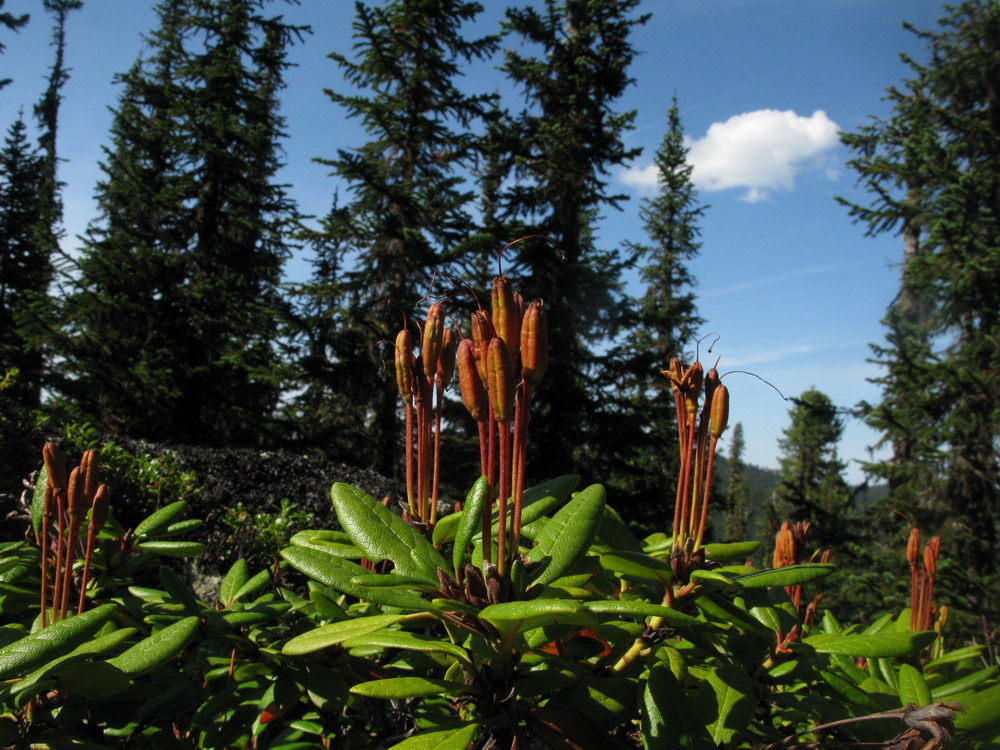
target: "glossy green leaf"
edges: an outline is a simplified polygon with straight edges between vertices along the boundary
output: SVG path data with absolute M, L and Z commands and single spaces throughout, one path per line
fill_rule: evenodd
M 58 671 L 57 683 L 61 689 L 91 698 L 113 696 L 124 692 L 130 687 L 130 681 L 127 675 L 118 668 L 107 662 L 95 661 L 87 661 L 72 664 Z
M 372 498 L 354 487 L 341 483 L 335 483 L 331 492 L 334 507 L 341 525 L 355 543 L 371 560 L 391 559 L 400 574 L 420 578 L 432 583 L 437 583 L 437 569 L 448 569 L 447 563 L 426 539 L 415 529 Z
M 704 583 L 713 583 L 722 588 L 732 588 L 736 586 L 732 578 L 724 574 L 714 570 L 706 569 L 696 569 L 691 572 L 689 577 L 691 581 L 696 581 Z
M 361 696 L 385 699 L 400 699 L 449 694 L 461 694 L 470 692 L 469 687 L 462 683 L 422 677 L 409 676 L 405 677 L 386 678 L 360 683 L 352 687 L 350 692 Z
M 391 626 L 405 619 L 406 615 L 372 615 L 333 623 L 320 627 L 297 636 L 288 641 L 282 649 L 282 653 L 289 655 L 298 655 L 310 653 L 340 643 L 351 638 L 375 632 Z
M 706 680 L 715 694 L 714 719 L 705 726 L 710 735 L 717 744 L 729 747 L 735 736 L 746 730 L 753 718 L 755 708 L 754 687 L 750 678 L 740 666 L 732 664 L 724 664 L 716 669 L 710 670 Z
M 111 618 L 116 608 L 115 604 L 106 604 L 80 614 L 50 625 L 0 649 L 0 679 L 32 671 L 50 660 L 64 655 L 89 638 Z
M 452 556 L 453 570 L 458 571 L 462 566 L 466 549 L 471 542 L 477 530 L 481 530 L 482 522 L 482 515 L 489 499 L 488 484 L 486 477 L 480 477 L 470 490 L 466 498 L 459 525 L 456 529 Z
M 233 564 L 227 572 L 219 588 L 219 600 L 225 606 L 236 600 L 236 593 L 249 579 L 249 570 L 248 565 L 245 559 L 239 558 Z
M 897 684 L 901 707 L 911 703 L 918 706 L 927 706 L 932 702 L 931 693 L 920 671 L 911 665 L 903 662 L 899 667 L 897 679 Z
M 166 531 L 169 526 L 178 520 L 186 513 L 188 506 L 187 501 L 179 500 L 156 511 L 142 521 L 135 527 L 134 536 L 142 538 L 154 538 L 161 532 Z
M 48 482 L 48 475 L 47 468 L 43 462 L 40 470 L 36 476 L 34 488 L 32 496 L 31 511 L 32 528 L 37 538 L 40 537 L 44 510 L 44 502 L 45 492 Z
M 205 523 L 200 519 L 188 519 L 171 524 L 164 530 L 158 533 L 158 537 L 169 537 L 183 535 L 200 529 Z
M 620 576 L 636 578 L 643 578 L 664 583 L 668 583 L 672 578 L 672 570 L 667 562 L 640 552 L 622 551 L 616 551 L 600 555 L 599 562 L 601 567 Z
M 956 714 L 955 723 L 956 729 L 963 732 L 979 732 L 1000 727 L 1000 684 L 995 684 L 985 689 L 977 692 L 971 696 L 963 698 L 964 714 Z
M 799 585 L 823 578 L 836 571 L 837 566 L 827 563 L 808 563 L 765 570 L 736 577 L 732 580 L 745 588 L 759 588 L 792 586 Z
M 536 600 L 501 603 L 488 606 L 480 612 L 480 618 L 489 622 L 504 633 L 516 628 L 522 633 L 535 628 L 553 624 L 588 625 L 596 624 L 597 617 L 576 600 L 566 599 L 536 599 Z
M 569 475 L 563 475 L 543 482 L 526 489 L 522 496 L 522 523 L 526 524 L 534 522 L 565 501 L 576 488 L 581 480 L 579 475 L 573 474 Z
M 953 663 L 969 659 L 973 659 L 978 660 L 983 650 L 987 647 L 981 643 L 976 645 L 968 646 L 953 650 L 929 662 L 925 665 L 925 669 L 929 670 L 946 664 Z
M 444 653 L 453 656 L 466 663 L 471 663 L 468 652 L 462 647 L 441 638 L 395 630 L 382 630 L 354 636 L 340 643 L 344 648 L 367 647 L 387 648 Z
M 8 564 L 0 573 L 0 583 L 16 583 L 30 573 L 37 572 L 39 568 L 41 556 L 39 550 L 35 548 L 25 548 L 17 551 L 7 559 Z
M 434 547 L 438 550 L 444 544 L 451 541 L 455 538 L 456 530 L 462 520 L 463 512 L 460 511 L 455 513 L 451 513 L 438 518 L 433 528 L 431 540 Z
M 962 692 L 975 689 L 987 681 L 996 678 L 999 670 L 997 666 L 991 666 L 971 673 L 957 679 L 933 688 L 931 694 L 933 700 L 942 700 Z
M 297 546 L 284 549 L 281 554 L 293 567 L 320 582 L 350 596 L 383 605 L 421 611 L 432 611 L 434 606 L 415 592 L 395 589 L 369 589 L 351 582 L 355 577 L 369 575 L 370 571 L 347 559 L 334 556 L 310 548 Z
M 724 543 L 712 543 L 704 545 L 706 558 L 715 562 L 726 562 L 743 561 L 748 559 L 757 551 L 761 543 L 758 541 L 745 541 L 747 542 Z
M 902 657 L 914 653 L 929 645 L 938 637 L 933 630 L 915 633 L 882 633 L 827 637 L 822 635 L 815 643 L 812 638 L 806 638 L 803 642 L 814 647 L 817 652 L 867 658 Z
M 392 574 L 381 574 L 369 573 L 352 577 L 352 583 L 367 588 L 396 588 L 409 590 L 413 589 L 431 592 L 437 592 L 440 584 L 428 582 L 421 578 Z
M 269 585 L 271 581 L 271 571 L 266 568 L 253 576 L 240 587 L 239 587 L 234 596 L 234 601 L 240 601 L 259 591 Z
M 142 551 L 156 554 L 168 557 L 183 558 L 196 557 L 204 552 L 205 546 L 203 543 L 190 541 L 173 541 L 157 539 L 153 540 L 140 542 L 137 546 Z
M 52 660 L 47 661 L 44 665 L 28 674 L 11 688 L 11 695 L 18 695 L 27 693 L 29 697 L 36 694 L 40 688 L 51 683 L 50 678 L 61 673 L 68 666 L 92 657 L 114 648 L 129 638 L 137 631 L 134 627 L 115 630 L 108 634 L 85 641 L 68 654 Z
M 536 545 L 528 552 L 527 559 L 534 562 L 547 561 L 532 580 L 533 585 L 542 585 L 550 583 L 565 574 L 583 557 L 593 540 L 605 508 L 605 491 L 601 485 L 592 485 L 577 494 L 550 519 L 536 541 Z
M 643 553 L 642 545 L 616 511 L 609 506 L 605 506 L 605 510 L 597 531 L 596 537 L 599 542 L 608 546 L 613 550 L 634 553 Z
M 292 545 L 314 549 L 334 556 L 352 559 L 359 559 L 365 556 L 363 552 L 355 546 L 346 533 L 340 531 L 324 530 L 306 530 L 294 534 L 290 541 Z
M 641 728 L 644 750 L 715 750 L 717 746 L 712 740 L 689 700 L 687 692 L 666 664 L 658 663 L 651 668 L 643 692 L 643 700 L 641 708 Z
M 199 626 L 199 618 L 192 616 L 180 620 L 154 633 L 117 656 L 107 661 L 130 677 L 135 677 L 152 671 L 166 663 L 181 652 L 194 637 Z
M 841 695 L 846 700 L 862 708 L 869 713 L 874 713 L 880 711 L 884 708 L 879 702 L 859 687 L 846 680 L 837 673 L 820 667 L 817 672 L 831 688 Z
M 672 627 L 695 627 L 708 628 L 707 624 L 696 618 L 667 607 L 642 601 L 604 600 L 584 603 L 584 608 L 596 614 L 611 614 L 618 618 L 631 618 L 644 619 L 650 617 L 661 617 L 665 624 Z
M 467 724 L 456 727 L 423 731 L 410 737 L 392 746 L 387 750 L 466 750 L 475 738 L 478 728 L 478 724 Z

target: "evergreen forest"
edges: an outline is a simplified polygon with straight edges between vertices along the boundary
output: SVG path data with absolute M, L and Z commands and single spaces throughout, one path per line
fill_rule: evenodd
M 0 66 L 0 560 L 0 746 L 190 748 L 716 748 L 877 747 L 905 750 L 1000 746 L 1000 1 L 970 0 L 942 7 L 936 27 L 908 27 L 925 53 L 904 59 L 907 77 L 885 83 L 885 113 L 840 136 L 858 192 L 836 199 L 858 235 L 896 237 L 899 290 L 884 302 L 883 338 L 870 344 L 878 399 L 840 405 L 815 387 L 775 402 L 787 413 L 776 470 L 749 463 L 738 389 L 714 356 L 692 267 L 713 212 L 696 188 L 682 116 L 685 92 L 666 93 L 654 188 L 640 200 L 641 235 L 611 244 L 598 227 L 627 201 L 612 176 L 637 159 L 635 113 L 621 103 L 634 81 L 635 34 L 659 8 L 647 0 L 544 0 L 510 4 L 486 32 L 476 0 L 357 0 L 347 46 L 330 50 L 324 114 L 351 123 L 363 137 L 314 155 L 333 183 L 323 216 L 305 215 L 282 180 L 287 138 L 283 109 L 296 49 L 327 43 L 282 14 L 295 0 L 158 0 L 140 55 L 114 78 L 117 89 L 86 232 L 68 236 L 61 150 L 74 16 L 99 0 L 0 1 L 0 51 L 29 25 L 50 28 L 49 63 L 36 101 L 8 100 L 10 77 Z M 861 420 L 880 436 L 860 487 L 851 483 L 838 447 L 848 420 Z M 342 466 L 316 508 L 296 489 L 321 480 L 319 466 Z M 504 86 L 476 91 L 468 66 L 491 66 Z

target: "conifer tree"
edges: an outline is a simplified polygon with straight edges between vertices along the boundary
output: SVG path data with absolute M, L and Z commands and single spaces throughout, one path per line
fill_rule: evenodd
M 62 389 L 70 408 L 99 426 L 135 437 L 203 444 L 255 444 L 276 405 L 279 390 L 275 348 L 281 267 L 289 251 L 287 235 L 295 210 L 275 178 L 283 122 L 277 108 L 288 47 L 302 31 L 265 12 L 269 0 L 164 0 L 156 7 L 160 26 L 147 40 L 148 55 L 118 79 L 123 86 L 97 196 L 102 218 L 90 227 L 79 263 L 79 276 L 66 303 L 68 330 L 62 346 L 66 364 Z
M 30 18 L 29 14 L 15 15 L 9 12 L 1 11 L 6 0 L 0 0 L 0 26 L 8 30 L 17 31 L 25 26 L 28 22 Z M 8 78 L 2 78 L 0 81 L 0 90 L 12 81 Z M 0 41 L 0 54 L 2 54 L 5 48 L 4 44 Z
M 369 140 L 359 147 L 340 150 L 334 158 L 320 160 L 349 185 L 350 201 L 337 206 L 324 221 L 321 234 L 325 248 L 307 292 L 310 305 L 305 320 L 319 316 L 324 326 L 306 325 L 305 349 L 313 366 L 301 406 L 305 415 L 323 403 L 322 413 L 356 426 L 346 435 L 329 424 L 326 434 L 337 442 L 331 450 L 390 474 L 397 457 L 399 393 L 388 377 L 373 385 L 386 354 L 376 343 L 392 338 L 429 290 L 433 273 L 455 270 L 465 249 L 462 242 L 474 232 L 470 215 L 474 196 L 461 174 L 472 166 L 477 143 L 473 132 L 491 97 L 463 94 L 457 82 L 463 66 L 489 55 L 497 47 L 495 37 L 466 40 L 460 31 L 482 11 L 481 4 L 462 0 L 397 0 L 376 6 L 356 2 L 354 57 L 335 52 L 329 56 L 339 65 L 350 90 L 327 90 L 330 99 L 363 124 Z M 316 430 L 307 419 L 302 421 L 305 430 Z M 436 292 L 444 291 L 448 282 L 439 282 Z
M 698 224 L 705 210 L 699 205 L 691 176 L 676 97 L 667 116 L 668 129 L 654 159 L 658 174 L 657 193 L 644 201 L 639 213 L 650 243 L 630 243 L 627 248 L 646 288 L 627 318 L 629 332 L 622 346 L 610 359 L 609 366 L 619 370 L 614 379 L 618 386 L 610 397 L 619 399 L 617 426 L 619 449 L 612 453 L 618 465 L 610 467 L 612 477 L 620 476 L 621 490 L 633 506 L 631 510 L 662 522 L 665 509 L 663 499 L 669 497 L 675 486 L 679 465 L 676 407 L 671 385 L 663 375 L 673 357 L 688 361 L 700 321 L 691 288 L 695 284 L 686 264 L 700 249 Z
M 863 405 L 869 424 L 881 432 L 894 454 L 887 460 L 867 467 L 875 476 L 889 481 L 893 502 L 960 537 L 946 554 L 957 555 L 974 575 L 997 570 L 997 519 L 1000 512 L 1000 466 L 996 449 L 1000 436 L 1000 308 L 997 304 L 996 282 L 1000 275 L 1000 105 L 996 90 L 1000 74 L 1000 5 L 994 0 L 971 0 L 952 7 L 937 29 L 922 32 L 908 25 L 927 45 L 926 61 L 904 58 L 913 76 L 887 91 L 893 111 L 843 139 L 857 155 L 851 163 L 872 198 L 868 204 L 848 204 L 853 218 L 867 225 L 869 235 L 898 230 L 903 240 L 900 293 L 886 315 L 886 342 L 872 348 L 885 370 L 876 381 L 882 388 L 882 401 Z
M 631 126 L 635 112 L 618 112 L 613 108 L 632 81 L 627 72 L 635 51 L 628 37 L 633 27 L 644 23 L 647 17 L 632 15 L 639 0 L 548 0 L 539 7 L 509 8 L 504 28 L 525 43 L 524 51 L 507 50 L 503 71 L 524 93 L 526 108 L 512 120 L 515 165 L 504 205 L 507 221 L 523 221 L 526 233 L 543 236 L 519 245 L 517 274 L 524 280 L 521 291 L 526 298 L 543 298 L 548 312 L 550 361 L 545 384 L 536 395 L 537 426 L 531 429 L 535 455 L 544 457 L 546 474 L 575 471 L 593 476 L 596 463 L 609 449 L 615 421 L 614 407 L 605 398 L 612 388 L 597 351 L 619 332 L 622 317 L 621 262 L 613 250 L 600 247 L 593 226 L 603 208 L 617 208 L 626 197 L 608 191 L 608 173 L 637 155 L 638 150 L 625 148 L 622 137 Z
M 743 424 L 739 422 L 733 427 L 730 437 L 731 442 L 726 462 L 727 481 L 725 491 L 725 512 L 723 524 L 723 538 L 728 541 L 740 541 L 757 538 L 751 517 L 750 488 L 746 465 L 743 458 L 745 449 Z
M 789 413 L 790 424 L 779 441 L 781 477 L 773 495 L 773 512 L 777 521 L 810 522 L 813 528 L 810 537 L 821 547 L 827 547 L 842 538 L 844 521 L 851 497 L 850 490 L 843 476 L 845 465 L 837 456 L 837 446 L 843 431 L 843 421 L 828 396 L 812 388 L 802 393 Z

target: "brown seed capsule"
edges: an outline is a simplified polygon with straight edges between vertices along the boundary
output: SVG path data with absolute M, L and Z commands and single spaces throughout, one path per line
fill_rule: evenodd
M 435 375 L 442 347 L 445 317 L 442 302 L 437 302 L 430 307 L 423 329 L 421 348 L 421 354 L 423 358 L 425 378 L 428 382 L 432 381 Z
M 496 335 L 490 315 L 484 310 L 477 310 L 472 314 L 471 323 L 473 349 L 479 374 L 483 383 L 487 383 L 486 360 L 486 354 L 490 342 Z
M 97 453 L 93 450 L 86 450 L 82 456 L 80 466 L 84 476 L 84 499 L 87 504 L 93 503 L 92 502 L 99 484 L 99 475 L 97 461 Z
M 936 576 L 936 563 L 939 555 L 941 538 L 935 535 L 926 545 L 924 551 L 924 567 L 930 577 Z
M 493 281 L 491 301 L 492 317 L 497 336 L 503 340 L 508 348 L 512 361 L 517 358 L 520 346 L 521 324 L 521 310 L 518 306 L 509 282 L 506 276 L 496 276 Z
M 52 443 L 46 443 L 43 448 L 43 458 L 47 470 L 48 484 L 56 490 L 67 490 L 67 476 L 65 463 L 57 447 Z
M 457 361 L 460 389 L 463 402 L 472 417 L 477 421 L 483 421 L 487 415 L 486 393 L 476 365 L 472 341 L 464 338 L 458 345 L 457 354 Z
M 395 353 L 394 357 L 396 380 L 399 391 L 404 402 L 410 402 L 413 392 L 414 362 L 412 348 L 412 339 L 408 329 L 403 329 L 397 335 L 395 343 Z
M 110 489 L 107 484 L 102 484 L 97 488 L 92 505 L 91 516 L 91 523 L 95 529 L 95 533 L 101 530 L 107 521 L 109 513 L 110 497 Z
M 919 554 L 920 533 L 917 527 L 911 527 L 907 545 L 906 558 L 912 569 L 917 566 Z
M 719 384 L 715 387 L 711 402 L 710 431 L 711 436 L 716 440 L 720 438 L 727 426 L 729 415 L 729 406 L 728 391 L 724 385 Z
M 454 375 L 456 364 L 456 357 L 458 342 L 458 335 L 453 329 L 445 327 L 442 338 L 442 347 L 440 356 L 438 361 L 437 374 L 439 381 L 443 386 L 448 386 L 452 380 Z
M 84 506 L 84 476 L 80 467 L 74 467 L 70 474 L 68 484 L 68 495 L 67 512 L 71 519 L 76 517 Z
M 526 309 L 522 323 L 521 339 L 522 375 L 525 382 L 531 385 L 537 385 L 544 375 L 548 364 L 548 350 L 546 314 L 542 302 L 535 300 Z
M 500 422 L 508 421 L 513 417 L 514 405 L 515 387 L 509 351 L 503 339 L 497 336 L 490 343 L 487 354 L 488 392 L 495 419 Z

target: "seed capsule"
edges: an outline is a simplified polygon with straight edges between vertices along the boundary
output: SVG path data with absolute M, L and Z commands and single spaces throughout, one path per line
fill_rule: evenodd
M 444 386 L 448 386 L 452 380 L 454 375 L 456 364 L 456 356 L 458 344 L 458 335 L 452 328 L 445 328 L 443 332 L 441 353 L 438 361 L 437 372 L 440 383 Z
M 711 436 L 716 440 L 720 438 L 727 426 L 729 415 L 729 406 L 728 391 L 724 385 L 720 384 L 714 389 L 711 401 L 710 432 Z
M 413 396 L 414 361 L 412 349 L 412 337 L 407 329 L 403 329 L 397 335 L 395 345 L 395 353 L 394 360 L 397 386 L 404 402 L 409 402 Z
M 916 567 L 918 561 L 920 538 L 920 533 L 917 527 L 912 527 L 909 536 L 907 545 L 906 558 L 911 568 Z
M 493 281 L 491 300 L 492 317 L 496 331 L 496 335 L 504 341 L 508 348 L 512 361 L 517 358 L 520 346 L 521 326 L 521 309 L 518 305 L 508 280 L 506 276 L 496 276 Z
M 110 490 L 107 484 L 102 484 L 97 488 L 92 505 L 91 516 L 91 522 L 96 532 L 101 530 L 107 521 L 109 513 L 110 495 Z
M 55 490 L 63 490 L 67 489 L 67 476 L 65 463 L 57 447 L 52 443 L 46 443 L 43 448 L 43 458 L 47 470 L 48 482 L 51 487 Z
M 515 389 L 511 360 L 508 348 L 502 338 L 496 337 L 490 343 L 487 354 L 488 390 L 495 419 L 500 422 L 506 422 L 513 417 Z
M 522 377 L 527 384 L 536 385 L 540 382 L 546 371 L 548 363 L 547 323 L 545 310 L 541 301 L 533 301 L 526 309 L 522 323 L 521 336 Z
M 486 393 L 476 365 L 475 356 L 471 339 L 464 339 L 458 344 L 457 355 L 457 361 L 460 389 L 463 402 L 472 417 L 478 421 L 484 420 L 487 415 Z
M 85 502 L 89 504 L 93 501 L 97 488 L 100 483 L 99 478 L 97 462 L 97 453 L 93 450 L 86 450 L 82 456 L 80 466 L 84 476 L 84 494 Z
M 490 341 L 497 336 L 490 315 L 484 310 L 477 310 L 472 314 L 471 325 L 473 348 L 476 362 L 480 377 L 484 384 L 488 381 L 486 367 L 487 351 Z
M 425 379 L 431 383 L 437 371 L 438 362 L 442 349 L 444 326 L 444 314 L 442 302 L 437 302 L 430 308 L 424 325 L 421 348 L 421 354 L 423 358 Z
M 71 519 L 76 517 L 83 506 L 84 498 L 84 476 L 79 465 L 71 471 L 69 478 L 67 512 Z
M 935 536 L 926 545 L 924 551 L 924 567 L 928 575 L 932 577 L 936 576 L 936 563 L 939 555 L 941 539 L 939 536 Z

